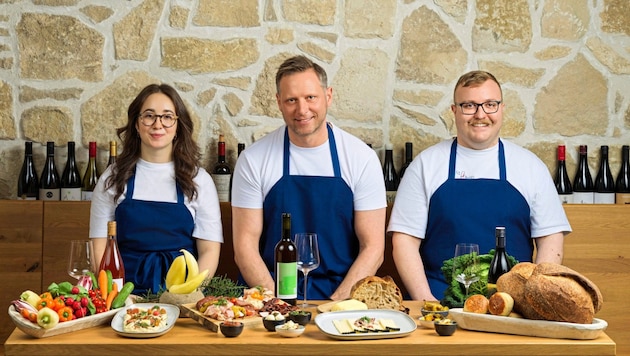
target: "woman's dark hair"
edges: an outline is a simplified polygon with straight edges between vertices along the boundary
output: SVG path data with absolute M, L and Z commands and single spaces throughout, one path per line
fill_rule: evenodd
M 106 189 L 114 187 L 115 191 L 114 202 L 121 196 L 130 177 L 134 175 L 136 164 L 141 155 L 141 143 L 136 124 L 143 104 L 150 95 L 157 93 L 162 93 L 171 99 L 175 108 L 175 113 L 178 117 L 177 124 L 177 129 L 173 143 L 173 157 L 176 181 L 189 200 L 193 200 L 197 193 L 196 185 L 193 180 L 197 173 L 199 160 L 201 156 L 199 148 L 193 138 L 193 123 L 189 113 L 182 99 L 174 88 L 166 84 L 152 84 L 145 87 L 128 107 L 128 120 L 126 126 L 117 129 L 117 134 L 122 143 L 122 152 L 118 155 L 116 163 L 113 167 L 113 171 L 106 183 Z

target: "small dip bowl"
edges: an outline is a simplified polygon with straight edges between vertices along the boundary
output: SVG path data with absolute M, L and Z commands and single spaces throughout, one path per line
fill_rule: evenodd
M 284 318 L 280 320 L 271 319 L 263 318 L 263 324 L 265 328 L 266 329 L 271 332 L 276 331 L 276 326 L 279 326 L 285 323 L 287 321 Z
M 435 311 L 431 310 L 421 309 L 421 314 L 424 316 L 426 316 L 430 314 L 435 314 L 440 315 L 443 319 L 448 317 L 449 312 L 448 310 L 442 311 Z
M 242 332 L 245 325 L 241 322 L 229 321 L 225 321 L 220 324 L 220 329 L 222 334 L 226 337 L 235 337 L 239 336 Z
M 312 313 L 307 311 L 297 310 L 299 311 L 292 311 L 288 313 L 287 319 L 292 321 L 303 326 L 307 325 L 310 321 L 311 319 Z
M 277 325 L 274 330 L 280 335 L 284 337 L 299 337 L 305 330 L 305 326 L 299 324 L 291 321 L 289 321 L 281 325 Z
M 453 321 L 451 321 L 447 323 L 443 321 L 438 321 L 434 322 L 435 331 L 441 336 L 450 336 L 454 334 L 457 328 L 457 323 Z

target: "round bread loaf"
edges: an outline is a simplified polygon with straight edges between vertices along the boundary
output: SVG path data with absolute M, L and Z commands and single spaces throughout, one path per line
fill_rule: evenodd
M 394 281 L 390 276 L 381 277 L 375 276 L 368 276 L 355 283 L 351 290 L 350 297 L 366 304 L 369 309 L 392 309 L 406 312 L 407 310 L 403 305 L 403 298 L 402 293 Z
M 489 313 L 493 315 L 508 316 L 512 311 L 514 304 L 514 300 L 508 293 L 502 292 L 495 292 L 489 299 L 488 309 Z
M 470 312 L 475 313 L 484 314 L 488 313 L 488 309 L 489 303 L 488 299 L 484 296 L 480 294 L 476 294 L 467 298 L 464 303 L 463 312 Z
M 526 298 L 525 285 L 536 267 L 536 264 L 528 262 L 521 262 L 512 267 L 512 268 L 508 273 L 501 275 L 497 281 L 497 292 L 505 292 L 513 298 L 514 302 L 514 310 L 528 319 L 539 320 L 545 319 L 535 311 L 528 302 Z

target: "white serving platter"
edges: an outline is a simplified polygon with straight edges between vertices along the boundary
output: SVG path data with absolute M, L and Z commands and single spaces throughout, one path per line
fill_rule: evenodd
M 417 329 L 417 323 L 408 315 L 399 311 L 382 309 L 368 309 L 370 310 L 350 311 L 338 311 L 319 314 L 315 317 L 315 323 L 320 330 L 329 337 L 340 340 L 361 340 L 376 339 L 397 338 L 407 336 Z M 338 332 L 333 322 L 334 320 L 351 319 L 358 319 L 365 316 L 378 319 L 391 319 L 400 329 L 399 331 L 379 332 L 374 332 L 347 334 L 342 334 Z
M 462 308 L 450 309 L 449 317 L 457 322 L 459 327 L 469 330 L 509 334 L 551 338 L 576 339 L 588 340 L 597 338 L 606 328 L 608 324 L 604 320 L 595 318 L 591 324 L 582 324 L 528 319 L 464 312 Z
M 121 308 L 116 314 L 111 321 L 111 326 L 114 331 L 121 336 L 133 338 L 152 338 L 160 336 L 171 330 L 175 324 L 179 316 L 180 311 L 179 307 L 170 304 L 154 303 L 137 303 Z M 129 332 L 124 330 L 124 317 L 128 309 L 133 308 L 140 308 L 149 309 L 157 305 L 167 311 L 167 319 L 165 325 L 158 330 L 151 332 Z

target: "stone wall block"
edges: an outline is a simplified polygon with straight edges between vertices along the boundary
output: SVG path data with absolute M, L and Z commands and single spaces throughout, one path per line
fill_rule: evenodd
M 282 10 L 284 17 L 287 21 L 308 24 L 312 24 L 324 26 L 332 25 L 335 21 L 337 1 L 333 0 L 280 0 Z
M 44 99 L 48 98 L 60 101 L 79 100 L 83 91 L 81 88 L 73 88 L 51 89 L 52 90 L 35 88 L 28 86 L 22 86 L 18 89 L 20 90 L 19 97 L 19 101 L 23 103 Z
M 269 43 L 273 45 L 286 44 L 291 43 L 294 39 L 294 32 L 292 29 L 280 28 L 270 28 L 265 36 L 265 40 Z
M 274 118 L 280 118 L 282 117 L 277 105 L 275 77 L 278 67 L 288 58 L 293 56 L 294 54 L 284 52 L 267 59 L 264 64 L 264 68 L 260 72 L 256 80 L 256 84 L 250 100 L 250 114 L 257 115 L 262 115 Z
M 435 4 L 439 6 L 450 16 L 459 23 L 464 23 L 466 19 L 468 12 L 468 0 L 434 0 Z
M 13 95 L 11 87 L 7 82 L 0 81 L 0 139 L 6 139 L 11 140 L 17 138 L 17 132 L 14 118 L 13 113 Z
M 406 117 L 410 118 L 414 120 L 418 123 L 427 126 L 433 126 L 437 124 L 435 120 L 427 116 L 426 115 L 416 111 L 405 107 L 400 105 L 396 105 L 396 109 L 397 107 L 402 113 L 406 115 Z
M 212 81 L 214 83 L 218 85 L 235 88 L 242 90 L 247 90 L 251 84 L 252 78 L 248 77 L 231 77 L 229 78 L 218 78 Z
M 74 120 L 71 112 L 69 108 L 61 106 L 38 106 L 27 109 L 22 112 L 21 120 L 22 130 L 25 138 L 44 144 L 49 141 L 53 141 L 58 145 L 65 145 L 66 142 L 73 140 L 74 132 Z
M 351 38 L 378 38 L 387 39 L 393 36 L 395 24 L 395 16 L 397 8 L 396 0 L 346 0 L 344 12 L 344 34 Z
M 613 73 L 626 75 L 630 73 L 630 61 L 622 56 L 611 46 L 603 42 L 601 38 L 593 37 L 588 39 L 586 43 L 592 54 Z
M 311 42 L 302 42 L 297 44 L 297 47 L 304 52 L 314 57 L 318 60 L 330 63 L 335 59 L 335 53 L 324 48 L 315 43 Z
M 479 68 L 493 74 L 502 85 L 502 86 L 507 83 L 511 83 L 528 88 L 533 88 L 545 73 L 545 69 L 533 69 L 516 67 L 503 62 L 488 61 L 480 60 L 479 63 Z
M 156 42 L 156 28 L 164 6 L 164 0 L 145 0 L 120 21 L 114 24 L 113 29 L 113 33 L 116 58 L 141 61 L 146 60 L 152 45 Z
M 212 73 L 237 70 L 244 68 L 252 64 L 258 59 L 259 55 L 257 41 L 253 39 L 242 38 L 222 41 L 208 40 L 188 37 L 186 38 L 162 38 L 161 43 L 163 51 L 163 56 L 161 60 L 161 66 L 172 68 L 174 70 L 181 70 L 196 74 L 203 73 Z
M 552 45 L 534 53 L 534 57 L 542 61 L 545 61 L 557 59 L 565 57 L 569 55 L 571 51 L 571 48 L 566 46 Z
M 20 75 L 25 78 L 48 80 L 75 79 L 91 82 L 97 82 L 103 79 L 102 60 L 104 38 L 100 33 L 86 26 L 77 19 L 69 16 L 51 15 L 36 13 L 24 13 L 21 18 L 16 28 L 20 61 Z
M 188 21 L 188 18 L 190 11 L 189 9 L 181 6 L 172 6 L 170 10 L 169 17 L 169 23 L 172 28 L 180 29 L 184 29 Z
M 104 6 L 93 5 L 89 5 L 80 9 L 80 11 L 91 19 L 95 23 L 100 23 L 109 18 L 115 13 L 111 8 Z
M 548 0 L 544 3 L 543 14 L 541 21 L 541 33 L 543 37 L 558 39 L 568 41 L 574 41 L 578 40 L 584 36 L 588 29 L 590 18 L 587 0 Z
M 213 0 L 211 1 L 200 1 L 197 8 L 193 19 L 193 23 L 198 26 L 236 27 L 255 27 L 260 25 L 258 5 L 258 0 Z
M 479 52 L 525 52 L 528 50 L 532 40 L 532 25 L 528 2 L 527 0 L 515 0 L 498 2 L 493 0 L 477 0 L 476 5 L 476 18 L 473 26 L 472 41 L 474 51 Z
M 505 103 L 505 107 L 501 132 L 501 137 L 512 138 L 518 137 L 524 132 L 527 120 L 527 112 L 525 106 L 519 96 L 518 92 L 507 89 L 503 89 L 503 102 Z
M 238 115 L 242 109 L 243 107 L 243 103 L 237 95 L 233 93 L 226 93 L 222 98 L 225 104 L 225 107 L 228 112 L 230 116 L 234 117 Z
M 437 106 L 440 101 L 443 97 L 444 93 L 440 91 L 426 90 L 406 90 L 403 89 L 399 90 L 394 90 L 393 99 L 398 102 L 410 105 Z
M 603 0 L 603 10 L 600 15 L 601 25 L 602 30 L 609 33 L 619 34 L 623 34 L 630 37 L 630 19 L 628 15 L 628 0 Z

